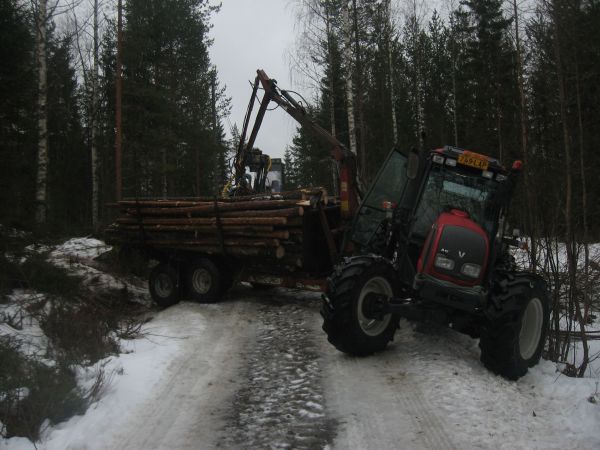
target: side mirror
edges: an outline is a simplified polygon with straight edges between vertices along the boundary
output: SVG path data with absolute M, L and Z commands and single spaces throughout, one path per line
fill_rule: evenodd
M 408 155 L 408 159 L 406 168 L 406 172 L 408 179 L 413 180 L 417 177 L 418 171 L 419 169 L 420 159 L 418 151 L 414 148 L 412 148 Z

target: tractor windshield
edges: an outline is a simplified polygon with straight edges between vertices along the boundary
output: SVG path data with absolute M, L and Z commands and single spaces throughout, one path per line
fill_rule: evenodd
M 422 237 L 427 235 L 433 223 L 442 212 L 452 209 L 457 209 L 467 212 L 471 218 L 490 234 L 494 232 L 496 217 L 492 207 L 494 195 L 498 186 L 498 182 L 485 178 L 466 169 L 464 171 L 457 168 L 449 170 L 441 166 L 433 165 L 420 200 L 415 212 L 415 220 L 412 233 Z

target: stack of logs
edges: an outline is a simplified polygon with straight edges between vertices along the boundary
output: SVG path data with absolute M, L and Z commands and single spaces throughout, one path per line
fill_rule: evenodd
M 311 189 L 288 192 L 275 195 L 269 195 L 213 199 L 199 198 L 184 200 L 171 199 L 161 200 L 124 200 L 112 206 L 119 208 L 121 215 L 105 230 L 108 242 L 120 244 L 146 245 L 161 250 L 176 250 L 241 257 L 264 257 L 292 269 L 302 267 L 303 218 L 306 213 L 315 213 L 318 205 L 326 206 L 329 200 L 324 189 Z

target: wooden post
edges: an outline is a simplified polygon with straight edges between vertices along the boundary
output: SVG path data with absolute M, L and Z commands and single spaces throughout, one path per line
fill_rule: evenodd
M 115 143 L 115 164 L 116 184 L 115 188 L 116 196 L 116 200 L 120 201 L 122 197 L 122 176 L 121 171 L 122 161 L 122 37 L 122 0 L 118 0 L 117 13 L 118 11 L 117 34 L 116 76 L 115 85 L 116 89 L 115 118 L 115 126 L 116 130 Z

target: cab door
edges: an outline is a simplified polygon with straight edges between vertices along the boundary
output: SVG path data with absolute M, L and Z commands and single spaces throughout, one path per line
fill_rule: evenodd
M 361 251 L 376 251 L 375 238 L 386 215 L 385 203 L 390 202 L 393 209 L 399 203 L 408 180 L 406 171 L 407 157 L 395 147 L 389 154 L 363 200 L 354 219 L 351 239 Z

